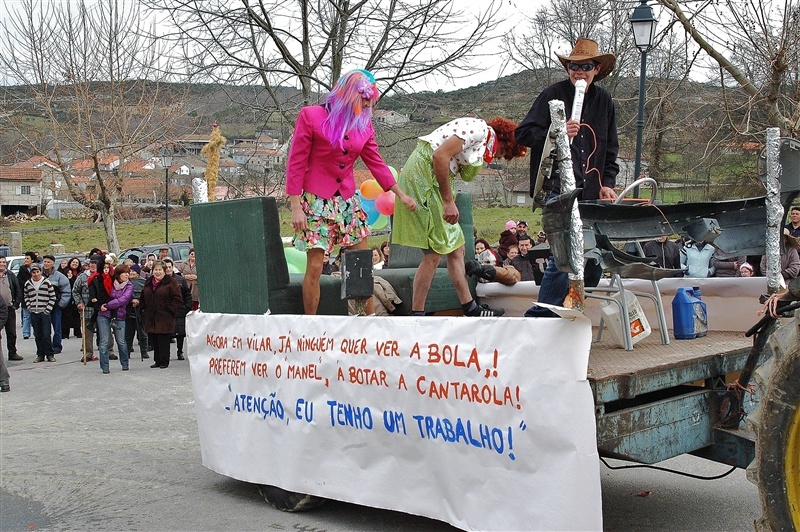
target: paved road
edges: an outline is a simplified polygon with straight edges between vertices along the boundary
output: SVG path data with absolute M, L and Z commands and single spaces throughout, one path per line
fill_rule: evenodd
M 10 363 L 12 392 L 0 394 L 0 531 L 19 531 L 35 529 L 84 530 L 232 530 L 359 531 L 455 530 L 445 524 L 424 518 L 332 501 L 310 513 L 292 514 L 276 511 L 262 500 L 255 487 L 214 473 L 202 467 L 188 363 L 173 361 L 168 370 L 149 369 L 149 361 L 132 360 L 130 371 L 122 373 L 118 362 L 112 361 L 111 374 L 102 376 L 97 361 L 84 366 L 79 360 L 80 339 L 67 339 L 56 363 L 33 364 L 33 340 L 19 340 L 23 361 Z M 611 471 L 601 466 L 605 530 L 752 530 L 752 521 L 759 514 L 756 489 L 746 481 L 743 470 L 718 481 L 699 481 L 647 470 Z M 724 471 L 725 467 L 691 457 L 680 457 L 667 462 L 669 466 L 709 476 Z M 647 498 L 637 495 L 649 491 Z

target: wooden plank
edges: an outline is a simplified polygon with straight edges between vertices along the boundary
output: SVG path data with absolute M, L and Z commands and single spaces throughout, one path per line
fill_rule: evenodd
M 669 345 L 661 345 L 659 336 L 653 334 L 637 343 L 632 351 L 626 351 L 606 338 L 600 343 L 593 343 L 590 354 L 588 374 L 597 405 L 621 399 L 629 399 L 645 393 L 649 393 L 740 370 L 750 350 L 753 341 L 740 332 L 730 332 L 710 331 L 706 337 L 689 340 L 672 340 Z

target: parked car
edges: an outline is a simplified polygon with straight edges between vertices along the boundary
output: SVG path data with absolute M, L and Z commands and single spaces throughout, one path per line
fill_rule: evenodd
M 163 244 L 143 245 L 129 248 L 120 253 L 119 260 L 123 261 L 130 255 L 136 255 L 141 260 L 145 258 L 147 254 L 152 253 L 158 255 L 159 249 L 165 246 L 170 249 L 169 256 L 177 263 L 188 259 L 190 249 L 194 247 L 193 242 L 172 242 L 174 243 Z
M 7 261 L 7 269 L 17 275 L 22 264 L 23 264 L 25 256 L 23 255 L 21 256 L 10 256 L 6 257 Z

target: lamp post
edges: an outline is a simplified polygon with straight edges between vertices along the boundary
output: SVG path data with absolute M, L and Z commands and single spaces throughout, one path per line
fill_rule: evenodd
M 652 48 L 655 38 L 655 33 L 657 22 L 654 16 L 652 7 L 647 4 L 647 0 L 641 0 L 641 4 L 635 8 L 630 18 L 634 39 L 635 46 L 639 49 L 641 57 L 641 64 L 638 109 L 636 154 L 635 159 L 634 181 L 640 177 L 641 169 L 642 148 L 643 138 L 645 97 L 646 68 L 647 52 Z M 634 197 L 638 197 L 638 185 L 634 190 Z
M 169 244 L 169 168 L 171 167 L 173 160 L 173 153 L 166 147 L 161 150 L 161 164 L 165 171 L 165 242 Z

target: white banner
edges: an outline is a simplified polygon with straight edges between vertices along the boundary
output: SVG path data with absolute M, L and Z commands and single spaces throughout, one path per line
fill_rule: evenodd
M 602 526 L 600 487 L 593 399 L 586 376 L 592 324 L 579 313 L 571 312 L 569 319 L 430 317 L 375 317 L 209 314 L 196 311 L 188 316 L 190 362 L 204 466 L 221 474 L 252 483 L 275 485 L 288 490 L 443 520 L 463 529 L 496 530 L 600 530 Z

